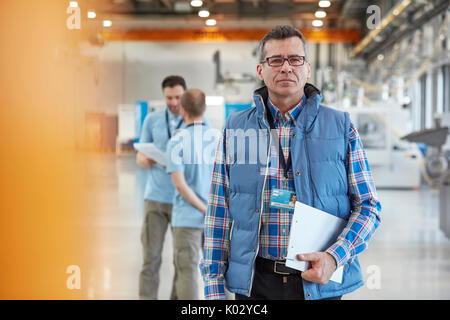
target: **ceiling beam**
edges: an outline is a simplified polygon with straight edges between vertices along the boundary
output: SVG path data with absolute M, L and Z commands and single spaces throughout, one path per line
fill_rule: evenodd
M 292 2 L 297 3 L 318 3 L 318 0 L 292 0 Z
M 413 0 L 402 0 L 382 19 L 378 28 L 374 29 L 366 35 L 362 41 L 354 48 L 350 54 L 350 58 L 354 58 L 364 50 L 387 26 L 391 24 L 393 20 L 397 19 L 400 14 L 411 4 Z
M 147 29 L 123 31 L 121 30 L 104 30 L 102 34 L 104 41 L 188 41 L 211 42 L 240 41 L 260 41 L 270 29 L 234 29 L 220 30 L 216 28 L 205 28 L 201 30 L 187 29 L 173 29 L 151 30 Z M 310 43 L 357 43 L 360 39 L 360 35 L 359 30 L 351 29 L 327 29 L 323 30 L 307 29 L 302 29 L 301 31 Z
M 436 16 L 440 14 L 445 14 L 445 10 L 449 10 L 450 0 L 444 0 L 438 4 L 432 9 L 421 16 L 412 22 L 407 28 L 392 35 L 385 41 L 374 49 L 374 50 L 368 53 L 364 56 L 367 60 L 371 60 L 375 58 L 378 54 L 402 40 L 406 36 L 407 36 L 416 30 Z

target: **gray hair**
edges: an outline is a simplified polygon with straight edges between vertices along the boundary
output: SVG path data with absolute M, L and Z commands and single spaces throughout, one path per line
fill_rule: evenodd
M 297 29 L 289 25 L 278 25 L 268 32 L 263 38 L 260 42 L 259 47 L 259 58 L 261 62 L 265 58 L 265 54 L 264 50 L 266 42 L 271 39 L 280 40 L 289 38 L 294 37 L 299 37 L 302 41 L 304 46 L 306 59 L 308 58 L 307 42 L 305 38 L 301 32 Z

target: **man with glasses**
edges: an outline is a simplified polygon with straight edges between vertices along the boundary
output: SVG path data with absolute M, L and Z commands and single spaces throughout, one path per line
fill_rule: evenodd
M 260 62 L 257 66 L 258 77 L 266 85 L 254 92 L 254 108 L 231 115 L 228 119 L 217 151 L 205 222 L 204 257 L 200 266 L 205 284 L 205 299 L 226 299 L 225 286 L 239 299 L 339 299 L 345 294 L 355 290 L 363 285 L 362 277 L 357 255 L 366 248 L 371 237 L 380 222 L 380 206 L 372 177 L 362 144 L 348 114 L 320 105 L 322 96 L 319 90 L 307 82 L 311 74 L 310 63 L 307 58 L 306 40 L 296 28 L 284 25 L 276 27 L 265 35 L 260 44 Z M 283 193 L 294 194 L 298 201 L 347 220 L 347 225 L 333 245 L 323 252 L 299 252 L 297 259 L 311 262 L 311 268 L 303 272 L 285 266 L 293 209 L 274 206 L 270 198 Z M 344 271 L 342 283 L 329 281 L 336 268 L 343 266 Z M 267 141 L 266 146 L 239 141 L 242 136 L 251 138 L 255 131 L 259 141 Z M 259 163 L 248 162 L 255 150 L 261 155 L 261 149 L 267 153 Z M 238 155 L 243 149 L 246 153 L 244 162 Z M 232 134 L 244 130 L 245 135 Z

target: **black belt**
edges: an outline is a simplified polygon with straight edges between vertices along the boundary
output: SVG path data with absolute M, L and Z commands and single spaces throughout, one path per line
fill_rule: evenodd
M 281 260 L 275 261 L 263 258 L 258 256 L 256 259 L 256 268 L 262 272 L 279 274 L 280 275 L 289 275 L 296 274 L 300 275 L 301 271 L 288 267 L 285 264 L 285 260 Z

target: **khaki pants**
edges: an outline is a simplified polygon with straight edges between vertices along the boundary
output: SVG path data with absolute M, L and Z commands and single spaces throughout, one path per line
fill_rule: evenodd
M 178 299 L 183 300 L 199 300 L 199 289 L 198 285 L 199 279 L 199 273 L 200 251 L 202 246 L 203 236 L 203 228 L 191 228 L 173 227 L 172 229 L 174 241 L 174 259 L 176 272 L 177 276 L 175 282 L 175 287 Z
M 140 299 L 149 299 L 156 300 L 159 284 L 159 272 L 161 264 L 161 255 L 164 241 L 167 229 L 170 224 L 171 220 L 172 205 L 152 201 L 148 200 L 144 200 L 144 216 L 141 234 L 141 241 L 143 248 L 143 266 L 139 276 L 139 295 Z M 175 300 L 177 298 L 174 285 L 172 288 L 171 299 Z M 177 271 L 175 268 L 174 284 L 176 283 Z

